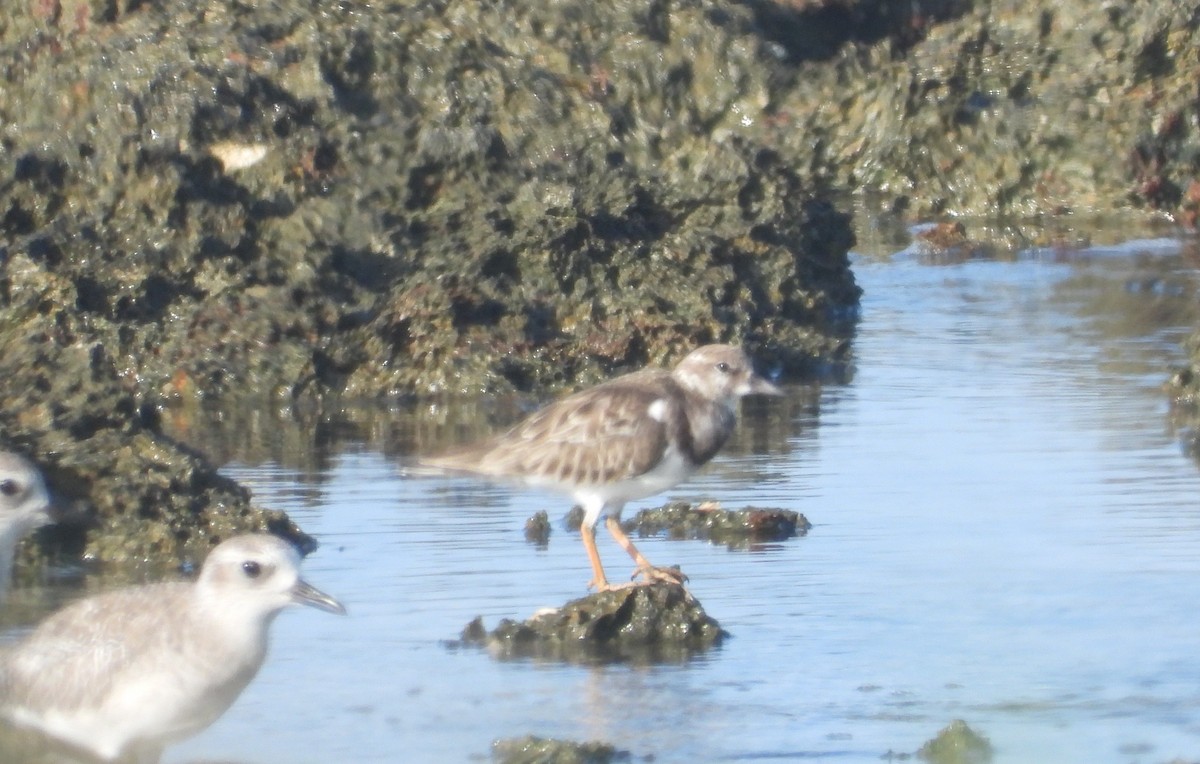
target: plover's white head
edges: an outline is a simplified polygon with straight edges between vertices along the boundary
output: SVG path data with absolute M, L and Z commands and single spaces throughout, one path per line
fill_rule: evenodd
M 270 534 L 248 534 L 228 539 L 213 549 L 204 563 L 196 585 L 197 596 L 214 600 L 223 609 L 270 617 L 291 604 L 307 605 L 329 612 L 344 614 L 345 610 L 337 600 L 313 587 L 300 577 L 300 558 L 296 549 L 286 541 Z
M 157 761 L 163 747 L 201 731 L 225 712 L 255 675 L 266 657 L 269 627 L 275 615 L 290 604 L 304 604 L 335 613 L 346 612 L 336 599 L 315 589 L 298 576 L 299 556 L 289 543 L 265 533 L 231 537 L 212 549 L 196 582 L 169 582 L 114 590 L 77 601 L 46 619 L 26 639 L 0 652 L 0 714 L 19 725 L 31 727 L 104 760 Z
M 673 370 L 672 375 L 682 386 L 709 400 L 720 402 L 731 407 L 741 397 L 754 394 L 775 395 L 782 394 L 780 389 L 756 373 L 748 356 L 740 347 L 721 344 L 714 344 L 700 347 L 688 354 Z
M 42 477 L 37 468 L 25 458 L 12 452 L 0 452 L 0 535 L 7 536 L 10 528 L 14 531 L 17 539 L 39 526 L 49 522 L 51 505 L 49 495 Z
M 12 573 L 12 565 L 18 543 L 27 535 L 37 528 L 50 522 L 53 505 L 40 472 L 33 464 L 23 457 L 11 452 L 0 452 L 0 601 L 4 600 L 7 595 Z

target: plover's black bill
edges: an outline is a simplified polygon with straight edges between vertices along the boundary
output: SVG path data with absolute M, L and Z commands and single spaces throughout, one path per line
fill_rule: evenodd
M 345 615 L 347 611 L 343 605 L 335 598 L 319 590 L 301 578 L 292 589 L 292 597 L 295 604 L 305 605 L 336 614 Z

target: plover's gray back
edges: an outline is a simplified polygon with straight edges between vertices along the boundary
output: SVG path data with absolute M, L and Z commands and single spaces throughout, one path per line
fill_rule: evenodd
M 51 503 L 42 475 L 34 465 L 22 456 L 11 452 L 0 451 L 0 602 L 7 596 L 11 578 L 13 560 L 18 543 L 36 528 L 50 522 Z
M 0 653 L 0 713 L 14 723 L 34 728 L 107 761 L 122 757 L 156 762 L 164 746 L 205 729 L 230 706 L 260 668 L 266 654 L 269 623 L 288 604 L 308 604 L 331 612 L 344 613 L 340 603 L 300 579 L 298 554 L 290 544 L 271 535 L 254 534 L 231 538 L 212 550 L 196 582 L 162 583 L 113 591 L 76 602 L 45 620 L 23 641 Z

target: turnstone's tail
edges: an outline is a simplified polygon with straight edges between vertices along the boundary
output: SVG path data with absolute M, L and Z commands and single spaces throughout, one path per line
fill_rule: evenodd
M 458 475 L 488 475 L 492 473 L 481 467 L 482 459 L 491 448 L 484 448 L 479 444 L 470 444 L 453 450 L 435 455 L 422 457 L 401 464 L 400 475 L 406 478 L 421 478 L 442 477 Z

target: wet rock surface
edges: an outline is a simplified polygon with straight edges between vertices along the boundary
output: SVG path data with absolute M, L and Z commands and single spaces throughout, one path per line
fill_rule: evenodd
M 746 507 L 735 510 L 724 509 L 713 503 L 694 504 L 681 502 L 671 502 L 661 507 L 639 511 L 635 517 L 621 522 L 624 532 L 642 537 L 662 535 L 672 539 L 701 539 L 735 548 L 743 548 L 766 542 L 781 541 L 800 535 L 806 535 L 812 525 L 803 514 L 793 511 L 775 508 Z
M 605 743 L 597 742 L 576 742 L 543 738 L 531 735 L 519 738 L 500 739 L 493 742 L 492 749 L 492 761 L 498 764 L 608 764 L 612 762 L 632 761 L 630 753 Z
M 249 530 L 268 530 L 291 540 L 305 553 L 315 548 L 315 541 L 298 529 L 283 512 L 253 508 L 246 490 L 218 473 L 202 455 L 157 432 L 154 412 L 138 410 L 134 396 L 118 386 L 95 385 L 36 363 L 10 363 L 38 346 L 34 343 L 10 354 L 0 348 L 0 374 L 7 380 L 5 405 L 0 411 L 0 443 L 30 455 L 44 471 L 52 490 L 69 510 L 63 523 L 40 530 L 21 552 L 24 565 L 49 555 L 137 565 L 173 561 L 202 562 L 211 547 L 230 536 Z M 111 372 L 102 352 L 92 352 L 91 380 L 103 379 Z
M 701 341 L 744 337 L 786 371 L 801 370 L 839 350 L 829 322 L 858 298 L 844 253 L 851 240 L 846 218 L 819 197 L 824 187 L 767 146 L 725 132 L 763 93 L 769 60 L 743 11 L 718 24 L 703 3 L 687 3 L 646 16 L 632 7 L 569 3 L 570 11 L 452 1 L 422 8 L 332 10 L 324 3 L 282 2 L 261 10 L 211 3 L 143 4 L 134 11 L 79 19 L 27 17 L 11 47 L 22 49 L 3 108 L 8 149 L 19 169 L 4 198 L 11 258 L 22 266 L 21 295 L 58 288 L 42 298 L 77 309 L 80 338 L 103 340 L 123 371 L 164 396 L 214 395 L 250 385 L 288 397 L 345 390 L 357 394 L 499 391 L 591 382 L 634 366 L 667 361 Z M 701 38 L 718 49 L 698 64 L 692 56 Z M 231 146 L 260 161 L 232 169 Z M 47 91 L 62 97 L 45 112 L 33 108 Z M 747 83 L 726 74 L 733 65 L 745 68 Z
M 596 593 L 567 603 L 556 609 L 541 612 L 522 622 L 505 619 L 489 632 L 479 617 L 467 625 L 456 645 L 485 647 L 493 656 L 503 660 L 530 659 L 590 664 L 621 662 L 643 664 L 684 661 L 694 654 L 716 647 L 728 635 L 683 586 L 658 583 Z
M 1197 96 L 1188 81 L 1200 58 L 1194 22 L 1196 2 L 1099 6 L 1088 2 L 939 2 L 906 7 L 882 2 L 858 4 L 844 12 L 833 3 L 787 8 L 792 4 L 761 2 L 753 7 L 776 22 L 769 30 L 787 59 L 802 62 L 803 79 L 776 101 L 772 117 L 782 143 L 817 143 L 838 181 L 852 188 L 881 190 L 880 206 L 922 216 L 944 213 L 1013 216 L 1162 211 L 1191 226 L 1196 215 L 1196 167 L 1193 159 L 1200 133 L 1193 118 Z M 806 45 L 810 36 L 823 34 L 821 24 L 840 19 L 859 19 L 842 27 L 843 44 L 825 54 Z M 799 19 L 811 22 L 804 36 L 795 32 Z

